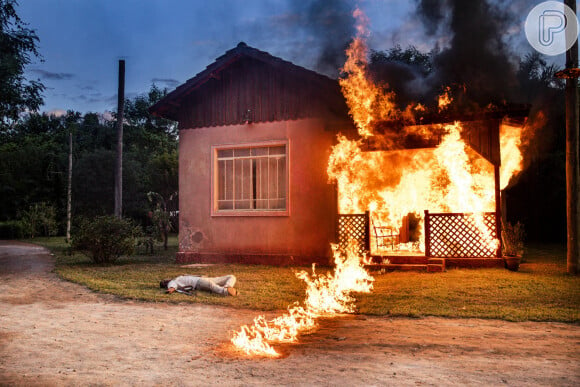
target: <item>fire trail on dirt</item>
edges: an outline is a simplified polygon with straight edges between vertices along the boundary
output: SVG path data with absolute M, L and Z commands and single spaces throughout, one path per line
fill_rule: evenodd
M 248 355 L 271 357 L 281 356 L 271 344 L 276 343 L 296 343 L 300 334 L 316 329 L 316 320 L 321 317 L 335 316 L 340 313 L 354 313 L 354 299 L 350 293 L 357 292 L 371 292 L 373 279 L 364 268 L 358 253 L 358 247 L 357 243 L 351 243 L 344 252 L 338 249 L 337 245 L 333 245 L 334 259 L 335 268 L 333 273 L 317 274 L 313 265 L 311 275 L 305 271 L 296 273 L 297 277 L 305 281 L 306 285 L 306 297 L 303 304 L 296 303 L 288 308 L 288 312 L 268 322 L 263 316 L 256 317 L 252 326 L 243 325 L 239 331 L 234 333 L 231 341 L 236 347 Z

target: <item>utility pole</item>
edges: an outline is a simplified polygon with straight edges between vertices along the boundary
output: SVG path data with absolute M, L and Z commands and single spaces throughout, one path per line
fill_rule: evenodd
M 122 175 L 123 167 L 122 169 L 123 153 L 123 128 L 124 106 L 125 71 L 125 60 L 119 60 L 118 98 L 117 121 L 117 157 L 116 164 L 115 187 L 115 200 L 114 215 L 120 218 L 122 217 L 122 191 L 123 187 L 122 180 Z
M 72 158 L 73 152 L 73 138 L 72 127 L 69 131 L 69 144 L 68 167 L 68 178 L 67 201 L 67 215 L 66 236 L 66 240 L 69 244 L 71 240 L 71 230 L 72 208 L 72 178 L 73 156 Z
M 566 177 L 567 207 L 567 273 L 577 275 L 579 271 L 578 264 L 580 248 L 578 231 L 580 220 L 579 205 L 578 201 L 579 197 L 579 118 L 578 95 L 578 78 L 580 74 L 578 67 L 578 42 L 575 36 L 575 43 L 566 52 L 566 68 L 556 74 L 557 77 L 566 79 L 565 93 L 566 103 Z M 567 5 L 576 15 L 576 0 L 564 0 L 564 4 Z

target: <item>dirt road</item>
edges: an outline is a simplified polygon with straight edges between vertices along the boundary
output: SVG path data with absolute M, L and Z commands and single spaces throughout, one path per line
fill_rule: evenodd
M 0 241 L 0 385 L 251 385 L 255 384 L 292 385 L 526 385 L 580 386 L 580 326 L 557 323 L 514 323 L 492 320 L 428 318 L 422 319 L 400 319 L 351 316 L 323 321 L 315 333 L 302 337 L 302 343 L 281 348 L 286 356 L 279 359 L 248 359 L 236 355 L 228 344 L 229 332 L 251 322 L 257 312 L 199 305 L 174 305 L 133 302 L 93 293 L 80 286 L 59 280 L 52 272 L 53 261 L 45 249 L 22 243 Z

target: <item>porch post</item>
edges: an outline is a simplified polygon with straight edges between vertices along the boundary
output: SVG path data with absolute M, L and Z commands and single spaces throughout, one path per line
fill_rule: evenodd
M 364 245 L 364 249 L 370 253 L 370 211 L 366 210 L 368 211 L 365 211 L 365 228 Z
M 496 216 L 496 233 L 499 244 L 496 254 L 497 258 L 501 258 L 502 254 L 502 237 L 501 233 L 502 229 L 502 210 L 501 206 L 502 202 L 501 198 L 500 181 L 500 165 L 494 165 L 495 190 L 495 202 L 496 210 L 495 208 Z

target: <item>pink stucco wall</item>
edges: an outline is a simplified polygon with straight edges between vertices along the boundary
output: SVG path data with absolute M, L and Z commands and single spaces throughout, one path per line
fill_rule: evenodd
M 179 144 L 179 179 L 180 225 L 178 262 L 238 262 L 284 264 L 318 262 L 327 262 L 330 255 L 330 243 L 335 239 L 336 199 L 335 186 L 328 183 L 326 168 L 331 148 L 335 140 L 335 131 L 325 130 L 323 121 L 312 119 L 180 130 Z M 274 140 L 287 141 L 289 162 L 289 214 L 285 216 L 212 216 L 212 167 L 213 159 L 212 146 L 260 143 Z

